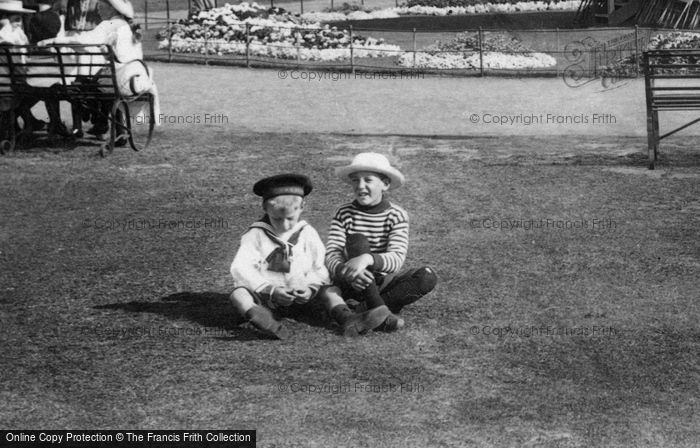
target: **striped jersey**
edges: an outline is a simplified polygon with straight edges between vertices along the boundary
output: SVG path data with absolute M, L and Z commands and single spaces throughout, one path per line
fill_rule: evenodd
M 400 271 L 405 260 L 408 248 L 409 220 L 407 212 L 403 208 L 384 199 L 380 204 L 367 208 L 361 206 L 355 202 L 343 205 L 336 212 L 330 227 L 326 249 L 326 265 L 331 275 L 335 277 L 337 270 L 347 259 L 345 248 L 347 235 L 358 233 L 364 234 L 368 239 L 374 259 L 373 270 L 376 274 L 383 275 Z

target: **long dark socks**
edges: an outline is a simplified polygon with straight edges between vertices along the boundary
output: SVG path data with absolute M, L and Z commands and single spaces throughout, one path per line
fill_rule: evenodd
M 371 254 L 370 244 L 365 235 L 361 234 L 351 234 L 347 236 L 346 244 L 346 248 L 349 258 L 353 258 L 365 254 Z M 371 309 L 385 305 L 384 301 L 381 296 L 378 288 L 374 280 L 362 293 L 364 297 L 367 309 Z

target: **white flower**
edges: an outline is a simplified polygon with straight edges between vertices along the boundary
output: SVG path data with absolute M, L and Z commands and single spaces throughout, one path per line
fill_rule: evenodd
M 403 67 L 416 68 L 451 69 L 479 69 L 481 62 L 480 53 L 452 53 L 446 52 L 433 54 L 424 52 L 415 52 L 415 66 L 413 52 L 405 52 L 399 58 L 398 64 Z M 546 54 L 540 53 L 518 54 L 508 54 L 497 52 L 483 52 L 483 65 L 485 69 L 525 69 L 546 68 L 556 65 L 556 59 Z

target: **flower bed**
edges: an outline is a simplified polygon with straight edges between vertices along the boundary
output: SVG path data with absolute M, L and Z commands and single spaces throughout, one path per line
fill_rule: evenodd
M 478 51 L 479 44 L 478 35 L 472 32 L 459 33 L 453 40 L 444 43 L 440 42 L 415 54 L 411 52 L 402 54 L 398 62 L 400 66 L 404 67 L 430 69 L 481 69 L 482 59 Z M 534 69 L 551 67 L 556 65 L 556 60 L 547 54 L 534 52 L 523 45 L 519 40 L 512 36 L 486 33 L 482 47 L 483 51 L 483 69 Z
M 659 34 L 651 38 L 647 46 L 647 50 L 673 49 L 696 49 L 700 48 L 700 33 L 686 32 L 673 32 L 666 34 Z M 637 62 L 634 55 L 600 68 L 603 77 L 628 77 L 635 76 L 637 72 Z M 690 56 L 683 61 L 684 57 L 673 57 L 676 62 L 684 62 L 688 64 L 700 64 L 700 62 L 697 58 Z
M 402 51 L 398 46 L 385 44 L 380 40 L 353 35 L 352 39 L 347 31 L 310 21 L 291 14 L 280 8 L 264 8 L 256 4 L 242 3 L 238 5 L 227 5 L 195 14 L 170 26 L 158 33 L 159 49 L 169 49 L 174 52 L 183 53 L 215 54 L 219 55 L 228 54 L 244 55 L 247 51 L 250 56 L 261 56 L 290 59 L 335 61 L 350 58 L 351 39 L 355 57 L 378 57 Z
M 428 69 L 480 69 L 482 61 L 478 53 L 438 53 L 416 52 L 415 61 L 412 53 L 405 53 L 400 56 L 399 63 L 402 67 Z M 514 70 L 521 69 L 537 69 L 550 67 L 556 65 L 556 60 L 552 57 L 543 53 L 517 54 L 510 54 L 498 52 L 483 52 L 483 69 L 510 69 Z
M 686 32 L 673 32 L 665 35 L 661 34 L 651 38 L 647 49 L 651 50 L 658 49 L 695 49 L 700 48 L 700 33 Z
M 407 0 L 407 7 L 420 6 L 428 6 L 440 8 L 445 8 L 462 7 L 466 8 L 471 7 L 479 11 L 493 12 L 531 10 L 572 9 L 572 5 L 575 5 L 574 10 L 580 6 L 581 0 L 551 0 L 547 1 L 537 0 L 439 0 Z
M 377 10 L 330 12 L 311 12 L 303 14 L 302 17 L 307 20 L 321 22 L 337 22 L 347 20 L 365 20 L 395 18 L 408 15 L 427 15 L 434 16 L 463 15 L 497 13 L 532 12 L 545 11 L 576 11 L 579 7 L 581 0 L 543 1 L 527 1 L 499 2 L 495 0 L 491 2 L 479 2 L 472 0 L 410 0 L 406 6 Z
M 238 5 L 229 5 L 195 14 L 159 32 L 160 48 L 177 53 L 260 56 L 273 58 L 312 61 L 339 61 L 354 58 L 370 58 L 398 56 L 398 66 L 412 68 L 451 69 L 479 69 L 482 65 L 486 69 L 536 69 L 554 66 L 557 60 L 543 53 L 537 53 L 523 46 L 520 41 L 511 36 L 500 33 L 485 33 L 484 43 L 480 43 L 476 33 L 468 32 L 458 34 L 453 40 L 436 44 L 416 53 L 402 51 L 397 45 L 387 45 L 381 40 L 352 35 L 348 31 L 325 25 L 291 13 L 279 8 L 264 8 L 256 4 L 243 3 Z M 484 53 L 479 56 L 479 46 Z
M 409 68 L 432 69 L 463 69 L 478 70 L 481 66 L 481 59 L 478 53 L 436 53 L 416 52 L 415 61 L 412 53 L 402 54 L 399 59 L 399 65 Z M 556 60 L 550 56 L 542 53 L 534 53 L 525 55 L 515 54 L 508 54 L 497 52 L 483 52 L 483 69 L 533 69 L 550 67 L 556 64 Z

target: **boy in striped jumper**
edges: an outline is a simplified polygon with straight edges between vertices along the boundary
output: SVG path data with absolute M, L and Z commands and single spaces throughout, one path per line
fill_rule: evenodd
M 332 221 L 326 247 L 326 264 L 335 286 L 325 290 L 326 304 L 332 318 L 342 325 L 352 317 L 343 297 L 350 303 L 358 303 L 356 310 L 362 312 L 361 326 L 356 329 L 361 333 L 371 328 L 394 332 L 404 326 L 404 320 L 395 315 L 405 306 L 416 301 L 436 287 L 437 278 L 433 270 L 427 267 L 399 273 L 405 261 L 409 243 L 409 217 L 404 209 L 388 200 L 384 195 L 387 191 L 399 188 L 405 181 L 404 176 L 390 164 L 385 156 L 375 153 L 361 153 L 356 156 L 350 165 L 336 169 L 336 174 L 345 182 L 353 187 L 354 201 L 339 207 Z

